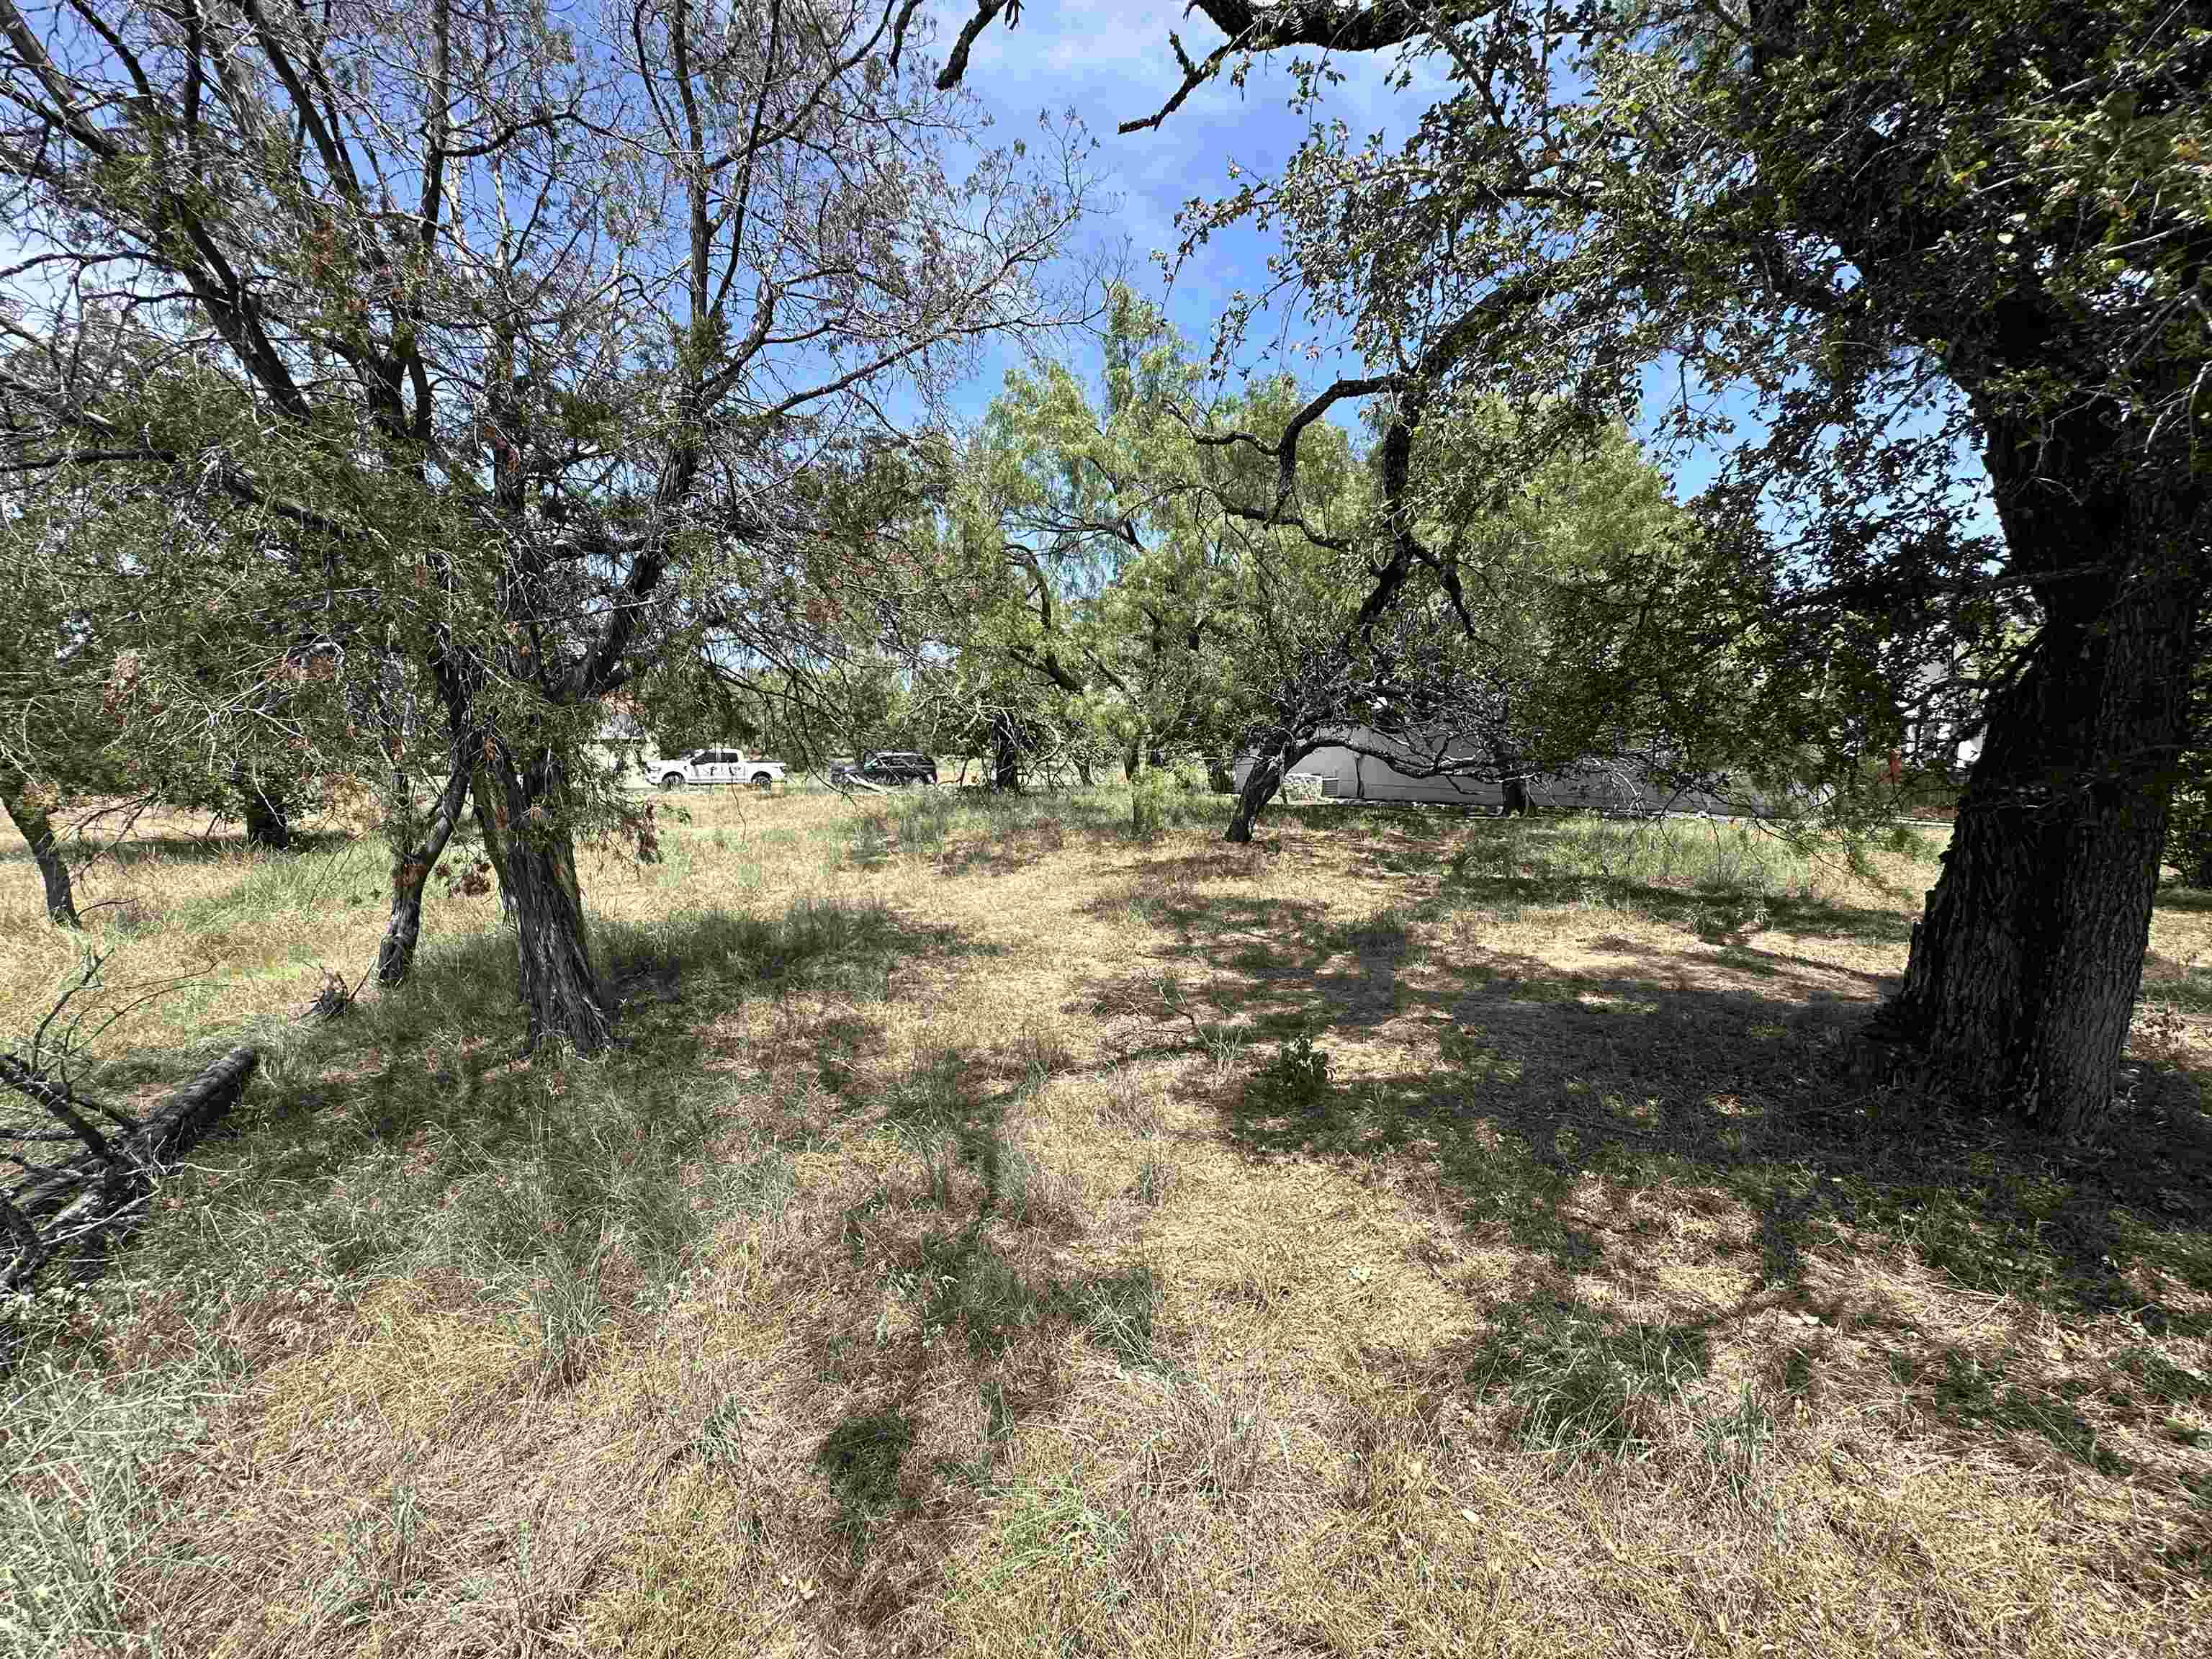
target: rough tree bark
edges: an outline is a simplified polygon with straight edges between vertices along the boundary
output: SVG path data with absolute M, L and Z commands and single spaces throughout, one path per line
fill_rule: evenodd
M 42 879 L 48 916 L 54 924 L 76 929 L 82 925 L 75 907 L 72 882 L 52 827 L 50 812 L 29 801 L 21 775 L 0 771 L 0 804 L 30 848 L 33 860 Z
M 581 1054 L 601 1053 L 611 1041 L 611 1021 L 590 962 L 587 931 L 566 814 L 568 777 L 559 755 L 547 749 L 524 761 L 500 744 L 496 763 L 485 768 L 499 793 L 492 817 L 503 860 L 500 876 L 511 901 L 515 927 L 520 992 L 527 1018 L 529 1043 L 534 1048 L 550 1038 L 564 1042 Z
M 1507 817 L 1528 816 L 1532 807 L 1523 757 L 1502 737 L 1494 735 L 1487 739 L 1487 747 L 1501 787 L 1501 814 Z M 1505 731 L 1511 717 L 1513 700 L 1507 696 L 1501 704 L 1498 731 Z
M 380 944 L 376 967 L 377 983 L 388 988 L 401 984 L 410 971 L 419 943 L 424 886 L 457 827 L 470 793 L 471 773 L 465 756 L 456 750 L 445 788 L 420 835 L 409 844 L 396 848 L 392 872 L 392 901 L 386 931 Z
M 1999 428 L 1989 452 L 1997 507 L 2016 568 L 2055 573 L 2034 588 L 2045 619 L 2025 668 L 1990 699 L 1984 746 L 1960 800 L 1953 840 L 1914 934 L 1905 985 L 1880 1024 L 1911 1044 L 1970 1101 L 2060 1133 L 2079 1133 L 2109 1109 L 2141 976 L 2177 758 L 2185 740 L 2193 630 L 2203 593 L 2204 495 L 2110 464 L 2114 435 L 2089 413 L 2069 416 L 2033 448 Z M 2086 553 L 2108 561 L 2078 574 Z
M 1146 733 L 1141 731 L 1130 750 L 1133 766 L 1127 777 L 1131 788 L 1132 833 L 1141 836 L 1146 833 L 1146 790 L 1144 786 L 1148 751 L 1145 740 Z
M 1255 757 L 1224 836 L 1226 842 L 1249 844 L 1262 811 L 1275 796 L 1289 770 L 1312 752 L 1315 744 L 1287 743 L 1278 748 Z

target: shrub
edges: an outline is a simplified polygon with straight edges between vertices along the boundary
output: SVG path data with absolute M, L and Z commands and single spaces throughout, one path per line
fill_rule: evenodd
M 1133 831 L 1139 838 L 1151 840 L 1164 833 L 1174 798 L 1180 791 L 1180 786 L 1173 775 L 1158 768 L 1143 772 L 1131 787 Z
M 1253 1077 L 1250 1085 L 1266 1100 L 1290 1105 L 1310 1105 L 1325 1095 L 1329 1086 L 1330 1056 L 1316 1045 L 1311 1024 L 1304 1024 L 1281 1042 L 1273 1055 Z

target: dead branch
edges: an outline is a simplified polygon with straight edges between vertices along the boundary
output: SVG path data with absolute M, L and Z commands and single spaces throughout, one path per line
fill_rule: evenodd
M 27 1174 L 12 1189 L 0 1193 L 0 1222 L 14 1253 L 0 1269 L 0 1291 L 24 1288 L 65 1246 L 113 1228 L 143 1207 L 160 1172 L 205 1134 L 235 1104 L 259 1061 L 258 1049 L 243 1046 L 232 1049 L 141 1120 L 88 1102 L 16 1054 L 0 1054 L 0 1081 L 64 1123 L 86 1150 L 65 1164 L 42 1166 L 10 1156 Z M 87 1110 L 134 1126 L 127 1134 L 110 1139 L 92 1127 Z M 0 1139 L 43 1142 L 64 1138 L 48 1132 L 0 1128 Z

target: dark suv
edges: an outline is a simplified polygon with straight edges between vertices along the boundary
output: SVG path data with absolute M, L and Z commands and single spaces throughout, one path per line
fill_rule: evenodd
M 862 756 L 857 765 L 846 769 L 848 775 L 884 787 L 897 787 L 926 783 L 935 785 L 939 779 L 934 760 L 915 752 L 890 751 Z

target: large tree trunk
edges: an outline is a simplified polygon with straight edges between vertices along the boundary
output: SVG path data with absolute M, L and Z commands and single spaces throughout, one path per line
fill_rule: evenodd
M 2079 1132 L 2110 1105 L 2140 981 L 2176 760 L 2185 740 L 2195 621 L 2202 593 L 2202 502 L 2098 464 L 2111 440 L 2077 428 L 2034 450 L 2001 432 L 1990 448 L 1995 490 L 2014 568 L 2060 572 L 2109 553 L 2112 568 L 2037 584 L 2045 620 L 2027 667 L 1990 700 L 1983 750 L 1967 781 L 1942 872 L 1915 928 L 1905 986 L 1883 1020 L 1975 1105 L 2019 1115 L 2054 1133 Z
M 270 793 L 257 781 L 242 774 L 234 780 L 241 801 L 247 844 L 267 850 L 289 850 L 292 840 L 286 804 L 279 797 Z
M 1492 738 L 1486 744 L 1501 784 L 1501 813 L 1507 817 L 1528 816 L 1532 805 L 1527 775 L 1521 756 L 1507 743 Z
M 501 789 L 505 811 L 493 814 L 504 861 L 501 878 L 511 899 L 515 924 L 520 988 L 532 1048 L 549 1038 L 565 1042 L 582 1054 L 600 1053 L 611 1040 L 611 1022 L 591 966 L 586 924 L 566 810 L 567 777 L 557 755 L 542 751 L 526 764 L 503 750 L 495 782 Z
M 419 942 L 423 891 L 428 879 L 457 827 L 470 791 L 471 775 L 464 756 L 457 753 L 444 790 L 419 836 L 409 841 L 403 830 L 394 853 L 391 910 L 375 969 L 379 984 L 388 988 L 401 984 L 410 973 Z
M 1133 834 L 1141 836 L 1148 833 L 1146 820 L 1146 805 L 1147 792 L 1145 787 L 1147 750 L 1144 745 L 1141 732 L 1139 740 L 1131 746 L 1133 769 L 1129 775 L 1132 809 L 1131 828 Z
M 26 793 L 25 781 L 18 773 L 0 773 L 0 804 L 30 848 L 33 860 L 41 877 L 49 919 L 57 925 L 77 929 L 82 925 L 74 904 L 71 879 L 53 831 L 50 812 L 43 806 L 33 805 Z

